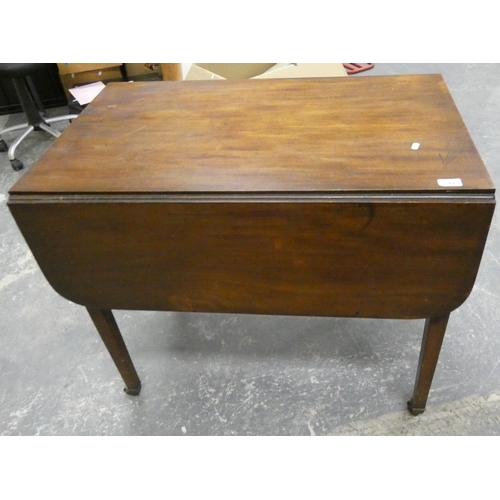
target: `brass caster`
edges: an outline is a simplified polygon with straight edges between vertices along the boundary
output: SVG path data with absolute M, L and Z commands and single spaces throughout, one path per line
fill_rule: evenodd
M 425 412 L 425 408 L 417 408 L 413 407 L 413 403 L 411 399 L 410 401 L 407 402 L 407 405 L 408 409 L 412 415 L 417 416 Z
M 133 389 L 132 388 L 128 388 L 126 387 L 123 389 L 126 394 L 134 396 L 140 395 L 139 394 L 141 390 L 141 384 L 139 383 L 138 387 Z

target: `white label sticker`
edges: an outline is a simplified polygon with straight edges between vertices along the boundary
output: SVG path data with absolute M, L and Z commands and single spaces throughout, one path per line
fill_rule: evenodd
M 462 180 L 459 178 L 455 178 L 453 179 L 438 179 L 437 181 L 439 186 L 446 187 L 459 187 L 463 186 Z
M 412 144 L 411 149 L 414 150 L 418 150 L 420 146 L 420 143 L 416 142 Z

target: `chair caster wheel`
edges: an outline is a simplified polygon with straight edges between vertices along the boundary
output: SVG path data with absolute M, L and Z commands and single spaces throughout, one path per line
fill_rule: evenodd
M 0 152 L 6 152 L 8 151 L 8 147 L 6 143 L 3 139 L 0 139 Z
M 11 161 L 10 159 L 11 165 L 14 171 L 18 171 L 22 170 L 24 166 L 22 162 L 20 160 L 16 159 L 12 160 Z

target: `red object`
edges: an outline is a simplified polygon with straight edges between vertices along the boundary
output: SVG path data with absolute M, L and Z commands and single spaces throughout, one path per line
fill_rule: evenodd
M 374 63 L 343 63 L 343 65 L 346 70 L 348 75 L 350 75 L 362 72 L 373 68 L 374 67 Z

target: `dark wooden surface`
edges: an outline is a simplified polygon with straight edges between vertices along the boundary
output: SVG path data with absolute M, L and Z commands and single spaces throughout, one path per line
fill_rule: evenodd
M 87 309 L 90 316 L 112 358 L 126 385 L 125 391 L 131 395 L 137 395 L 140 393 L 141 383 L 131 359 L 114 317 L 110 310 L 96 309 L 89 307 Z
M 102 308 L 304 315 L 403 318 L 421 318 L 444 314 L 456 308 L 466 299 L 474 283 L 494 206 L 491 202 L 443 201 L 397 202 L 368 200 L 355 202 L 324 201 L 296 202 L 215 202 L 205 201 L 194 202 L 38 203 L 12 204 L 11 209 L 49 282 L 63 296 L 78 303 Z
M 450 312 L 461 305 L 473 288 L 495 206 L 494 187 L 440 75 L 420 76 L 209 82 L 155 82 L 109 85 L 12 189 L 8 206 L 49 283 L 64 297 L 86 306 L 131 395 L 140 392 L 140 382 L 110 309 L 128 309 L 397 318 L 427 318 L 414 394 L 408 408 L 416 415 L 424 410 Z M 461 178 L 462 187 L 442 187 L 436 180 Z M 414 142 L 421 143 L 417 151 L 410 148 Z
M 140 193 L 198 192 L 268 192 L 423 191 L 444 192 L 450 190 L 437 184 L 439 178 L 462 178 L 463 186 L 455 191 L 479 190 L 492 192 L 493 186 L 441 76 L 437 75 L 387 77 L 171 82 L 145 82 L 109 84 L 105 89 L 11 192 Z M 410 150 L 414 141 L 421 144 L 417 151 Z
M 424 412 L 428 396 L 438 360 L 449 318 L 449 314 L 428 318 L 425 324 L 414 391 L 412 399 L 408 403 L 408 407 L 411 412 L 416 415 Z

